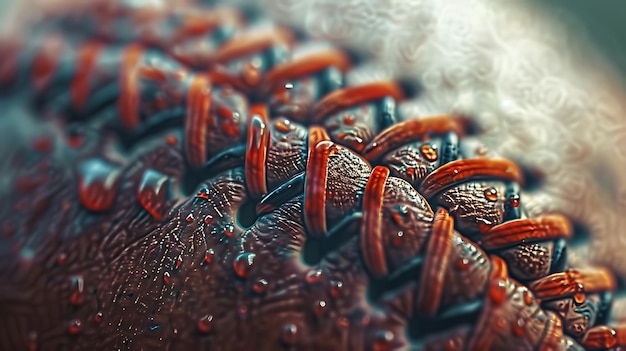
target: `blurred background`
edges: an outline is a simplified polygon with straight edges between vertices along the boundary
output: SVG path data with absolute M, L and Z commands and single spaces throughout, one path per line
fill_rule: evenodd
M 543 174 L 541 190 L 527 193 L 523 199 L 533 212 L 550 211 L 565 212 L 576 220 L 579 229 L 573 255 L 590 263 L 610 266 L 624 281 L 626 277 L 626 114 L 626 23 L 623 19 L 626 3 L 619 1 L 559 0 L 340 0 L 236 0 L 231 2 L 256 7 L 278 21 L 300 29 L 314 37 L 330 39 L 368 55 L 372 60 L 354 75 L 356 80 L 384 76 L 418 81 L 422 89 L 416 100 L 403 107 L 403 112 L 414 117 L 434 113 L 463 113 L 473 117 L 486 129 L 482 140 L 493 150 Z M 2 17 L 0 29 L 6 35 L 21 35 L 27 31 L 29 21 L 37 20 L 38 8 L 61 2 L 72 3 L 81 0 L 0 0 L 0 13 Z M 626 304 L 623 300 L 617 303 L 617 316 L 626 316 Z

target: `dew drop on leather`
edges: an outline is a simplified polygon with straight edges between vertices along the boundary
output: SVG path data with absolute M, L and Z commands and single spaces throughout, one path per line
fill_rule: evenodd
M 199 198 L 207 200 L 209 199 L 209 189 L 205 187 L 204 187 L 200 189 L 196 195 L 197 198 Z
M 211 223 L 213 218 L 211 215 L 207 215 L 204 220 L 205 224 L 207 224 L 207 225 Z
M 503 279 L 497 278 L 491 282 L 488 293 L 491 300 L 497 305 L 501 304 L 505 301 L 507 294 L 506 287 L 506 283 Z
M 236 274 L 241 278 L 248 278 L 252 273 L 254 268 L 255 262 L 256 254 L 249 252 L 246 252 L 238 254 L 233 263 L 233 267 Z
M 68 327 L 67 330 L 70 335 L 75 335 L 79 333 L 81 333 L 80 332 L 82 328 L 82 324 L 80 320 L 78 319 L 73 319 L 68 323 Z
M 253 291 L 257 294 L 263 294 L 267 289 L 268 285 L 268 281 L 265 279 L 261 278 L 256 281 L 253 286 Z
M 281 338 L 284 343 L 288 345 L 292 345 L 296 343 L 298 338 L 298 329 L 296 325 L 292 323 L 290 323 L 283 326 Z
M 341 281 L 331 281 L 330 286 L 331 284 L 330 291 L 331 295 L 335 298 L 339 298 L 342 294 L 344 286 L 343 282 Z
M 163 280 L 165 284 L 170 284 L 171 280 L 171 277 L 169 272 L 164 272 L 163 275 Z
M 279 120 L 274 123 L 275 128 L 279 131 L 285 133 L 287 133 L 291 131 L 291 125 L 289 120 L 285 119 L 286 120 Z
M 204 334 L 208 334 L 212 332 L 213 328 L 214 319 L 213 315 L 204 315 L 198 320 L 197 324 L 197 328 L 200 333 Z
M 183 260 L 182 255 L 179 255 L 176 260 L 175 267 L 175 269 L 179 269 L 181 266 L 183 262 Z
M 394 335 L 393 332 L 386 330 L 380 330 L 375 333 L 374 342 L 374 351 L 391 351 L 393 348 Z
M 231 238 L 234 234 L 234 226 L 232 225 L 226 225 L 224 228 L 224 236 Z
M 484 191 L 484 195 L 486 199 L 490 202 L 496 202 L 498 199 L 498 193 L 496 189 L 492 187 L 490 187 Z
M 531 293 L 528 289 L 524 289 L 522 293 L 523 300 L 526 305 L 529 306 L 533 304 L 534 300 L 534 299 Z
M 403 241 L 404 233 L 403 231 L 399 231 L 393 236 L 392 241 L 392 245 L 396 247 L 400 247 L 401 246 Z
M 524 319 L 520 318 L 518 320 L 513 323 L 512 328 L 513 334 L 516 336 L 521 337 L 525 335 L 525 329 L 526 323 Z
M 178 142 L 177 138 L 176 137 L 172 135 L 168 135 L 166 138 L 166 143 L 171 146 L 175 146 Z
M 168 196 L 170 181 L 169 177 L 162 173 L 152 169 L 148 169 L 143 172 L 140 184 L 137 190 L 137 200 L 144 209 L 157 220 L 161 220 L 163 216 L 164 208 Z
M 579 305 L 584 303 L 586 300 L 586 295 L 583 293 L 575 293 L 573 297 L 575 303 Z
M 207 265 L 208 265 L 212 263 L 215 255 L 215 251 L 213 249 L 209 249 L 205 252 L 204 261 Z
M 313 309 L 314 313 L 319 317 L 319 316 L 323 316 L 326 312 L 327 308 L 327 304 L 326 301 L 322 300 L 317 300 L 314 304 Z
M 463 258 L 459 260 L 458 259 L 456 268 L 462 271 L 467 270 L 469 267 L 470 262 L 469 261 L 467 258 Z
M 90 211 L 99 212 L 104 212 L 110 210 L 116 198 L 121 177 L 121 170 L 116 166 L 101 158 L 91 158 L 80 163 L 78 167 L 78 180 L 79 198 L 82 205 Z
M 309 270 L 311 271 L 307 272 L 306 278 L 305 278 L 307 283 L 311 284 L 315 284 L 320 283 L 323 277 L 323 274 L 321 270 Z
M 84 282 L 82 276 L 76 276 L 71 279 L 72 291 L 70 297 L 70 303 L 75 306 L 81 305 L 84 300 Z
M 513 208 L 518 208 L 520 204 L 520 196 L 516 194 L 509 196 L 509 205 Z

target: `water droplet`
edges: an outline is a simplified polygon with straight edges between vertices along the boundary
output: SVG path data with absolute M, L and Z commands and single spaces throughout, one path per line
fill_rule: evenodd
M 166 139 L 167 144 L 172 145 L 170 146 L 175 146 L 177 143 L 178 142 L 176 137 L 172 135 L 168 135 Z
M 509 204 L 512 208 L 516 208 L 519 207 L 520 203 L 520 197 L 518 194 L 514 194 L 509 197 Z
M 177 328 L 173 328 L 172 333 L 172 338 L 174 339 L 178 339 L 179 335 L 179 330 Z
M 140 184 L 136 194 L 139 204 L 153 217 L 158 220 L 161 220 L 163 216 L 165 202 L 168 196 L 171 181 L 169 177 L 162 173 L 152 169 L 148 169 L 143 172 Z
M 61 266 L 65 264 L 67 260 L 67 254 L 63 253 L 62 253 L 58 255 L 56 261 L 57 265 Z
M 82 325 L 81 321 L 77 319 L 74 319 L 70 321 L 68 325 L 68 333 L 71 335 L 76 335 L 81 331 Z
M 171 279 L 170 274 L 169 272 L 164 272 L 163 276 L 163 280 L 165 283 L 166 284 L 170 284 Z
M 506 282 L 502 279 L 499 278 L 492 281 L 490 285 L 489 292 L 489 296 L 492 301 L 496 304 L 502 304 L 506 298 L 507 293 L 506 288 Z
M 181 266 L 183 262 L 183 260 L 182 255 L 179 255 L 176 260 L 175 267 L 175 269 L 179 269 Z
M 462 258 L 457 261 L 457 269 L 463 271 L 468 269 L 470 263 L 468 258 Z
M 341 296 L 343 289 L 343 282 L 339 281 L 331 281 L 331 287 L 330 292 L 333 297 L 337 298 Z
M 204 261 L 207 265 L 212 263 L 215 253 L 216 252 L 212 249 L 208 249 L 205 254 Z
M 254 267 L 256 254 L 248 252 L 244 252 L 239 254 L 236 258 L 233 263 L 233 267 L 235 272 L 239 277 L 244 278 L 249 277 L 252 273 Z
M 100 311 L 99 313 L 98 311 L 94 317 L 94 321 L 97 323 L 101 323 L 103 319 L 103 313 Z
M 534 299 L 531 292 L 527 289 L 524 288 L 523 292 L 522 293 L 523 299 L 525 304 L 528 306 L 532 305 L 534 301 Z
M 320 282 L 322 280 L 323 276 L 323 272 L 320 270 L 310 270 L 307 274 L 305 278 L 307 283 L 312 284 L 316 284 Z
M 393 332 L 386 330 L 378 330 L 375 335 L 374 347 L 373 347 L 375 351 L 391 351 L 393 346 L 394 336 Z
M 318 316 L 322 316 L 326 313 L 327 305 L 326 301 L 322 300 L 319 300 L 314 303 L 313 312 Z
M 82 276 L 75 276 L 71 278 L 72 290 L 70 297 L 70 304 L 77 306 L 81 305 L 84 301 L 84 281 Z
M 454 169 L 453 172 L 454 175 L 458 175 L 460 173 L 459 169 Z
M 279 119 L 274 122 L 274 126 L 276 129 L 277 130 L 283 133 L 287 133 L 290 132 L 292 128 L 291 125 L 290 121 L 287 119 Z
M 392 245 L 396 247 L 398 247 L 402 245 L 404 235 L 403 231 L 398 231 L 394 237 L 392 239 Z
M 117 194 L 122 172 L 119 168 L 100 158 L 93 158 L 82 162 L 79 166 L 78 171 L 79 175 L 78 179 L 79 199 L 83 207 L 91 211 L 100 212 L 109 210 L 113 205 Z
M 519 337 L 521 337 L 525 335 L 525 327 L 526 323 L 524 319 L 520 318 L 514 323 L 513 322 L 512 328 L 513 334 Z
M 190 223 L 194 220 L 194 217 L 192 213 L 191 213 L 187 215 L 186 220 L 189 224 Z
M 584 303 L 586 300 L 586 295 L 583 293 L 575 293 L 573 297 L 575 303 L 579 305 Z
M 348 113 L 343 116 L 343 123 L 348 126 L 350 126 L 354 125 L 356 119 L 354 115 L 355 114 L 348 114 Z
M 227 237 L 232 237 L 234 233 L 234 226 L 232 225 L 226 225 L 224 228 L 224 235 Z
M 295 344 L 297 342 L 298 334 L 298 329 L 296 325 L 292 323 L 290 323 L 283 326 L 282 335 L 281 337 L 284 343 L 291 345 Z
M 205 315 L 199 319 L 197 324 L 197 328 L 199 332 L 203 334 L 207 334 L 212 332 L 213 328 L 214 317 L 211 315 Z
M 196 195 L 197 198 L 201 198 L 207 200 L 209 199 L 209 189 L 206 187 L 204 187 L 200 189 Z
M 213 218 L 211 215 L 207 215 L 204 220 L 205 224 L 207 224 L 207 225 L 211 223 Z
M 494 202 L 498 200 L 498 193 L 496 189 L 492 187 L 491 187 L 484 190 L 484 195 L 486 199 L 490 202 Z
M 268 286 L 268 283 L 266 279 L 260 278 L 262 279 L 257 280 L 253 286 L 253 291 L 257 294 L 263 294 L 266 290 Z

